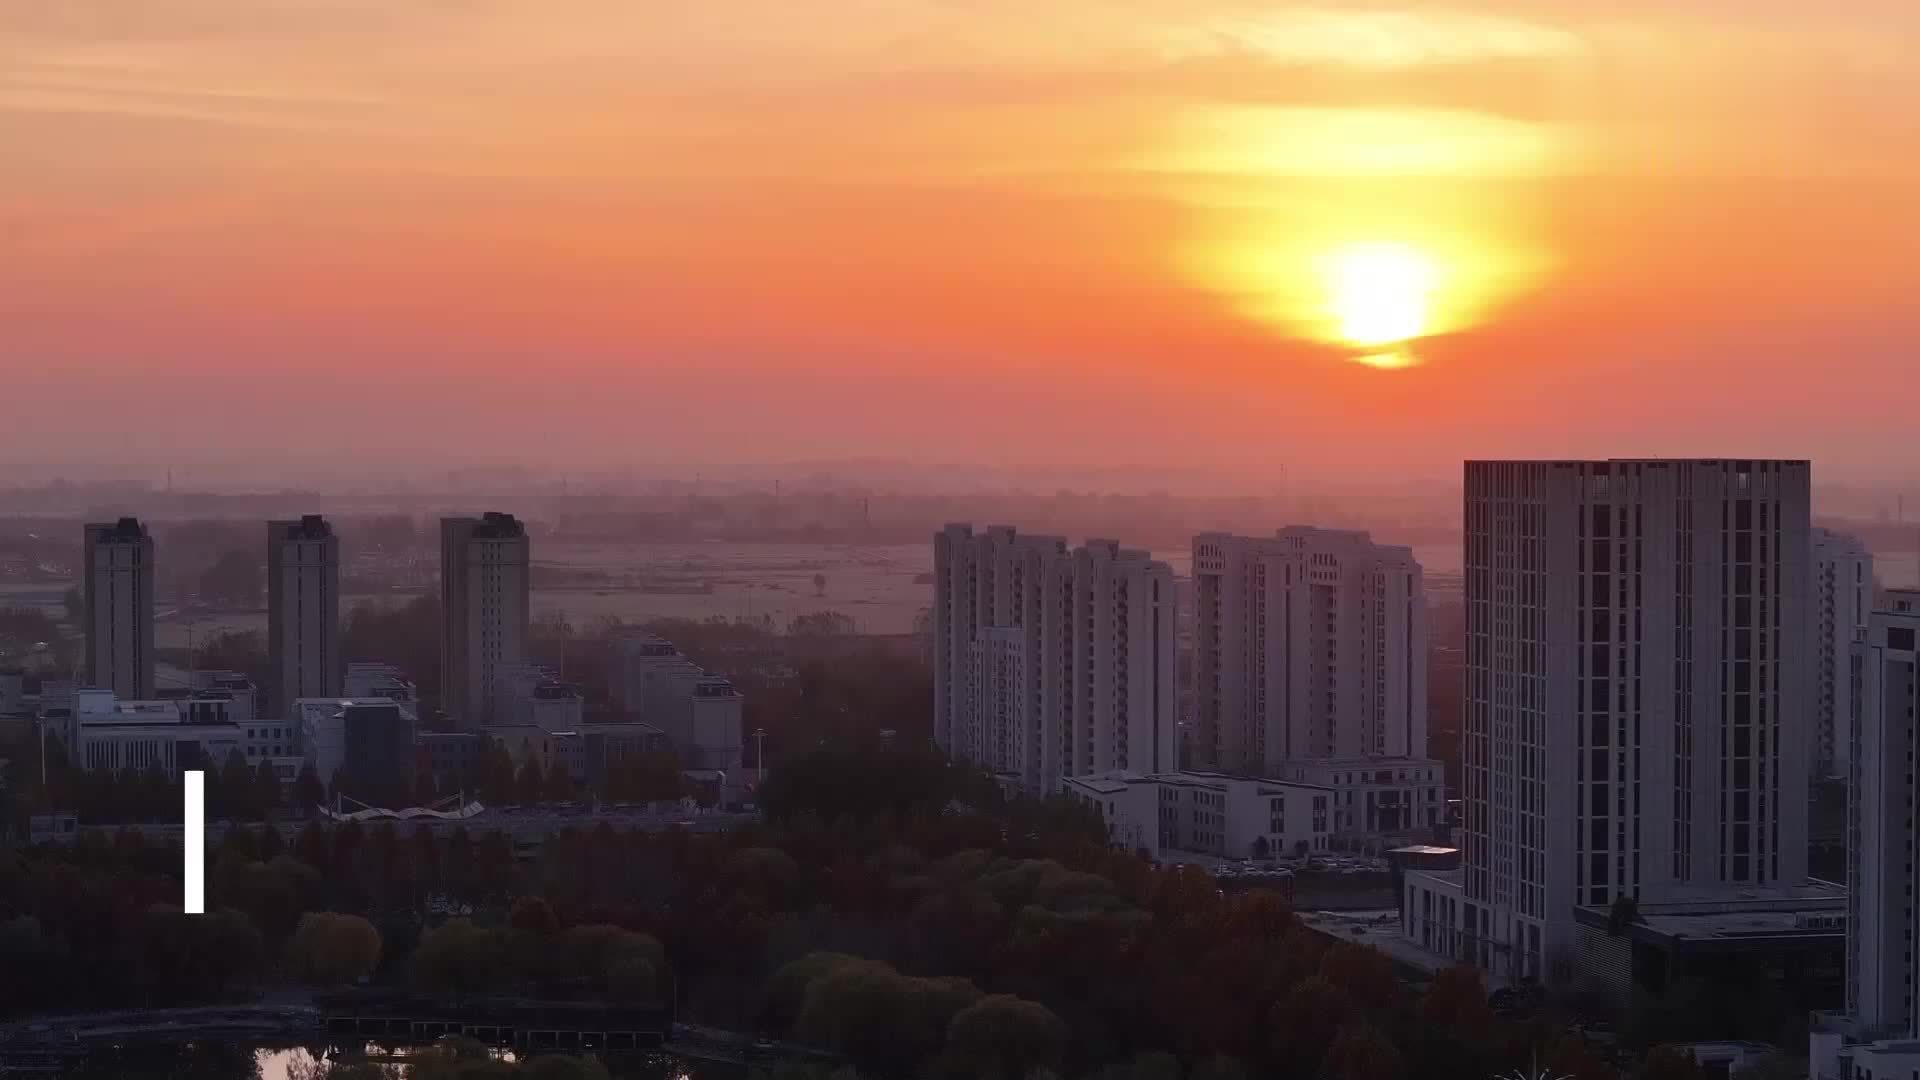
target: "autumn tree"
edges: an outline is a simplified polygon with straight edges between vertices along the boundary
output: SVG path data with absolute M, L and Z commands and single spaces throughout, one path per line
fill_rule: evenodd
M 1010 995 L 997 994 L 984 997 L 956 1014 L 949 1025 L 946 1042 L 947 1058 L 968 1076 L 988 1080 L 1022 1080 L 1037 1069 L 1057 1069 L 1064 1053 L 1067 1036 L 1065 1025 L 1045 1006 Z

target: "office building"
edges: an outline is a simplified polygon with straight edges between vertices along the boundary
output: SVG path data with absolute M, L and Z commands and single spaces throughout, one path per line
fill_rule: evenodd
M 1331 794 L 1327 789 L 1269 779 L 1196 771 L 1172 771 L 1153 775 L 1114 771 L 1061 779 L 1061 792 L 1095 810 L 1107 826 L 1112 844 L 1156 860 L 1188 854 L 1236 860 L 1302 856 L 1329 848 Z
M 124 517 L 113 523 L 86 524 L 83 536 L 83 591 L 86 625 L 87 681 L 92 687 L 108 689 L 124 699 L 151 699 L 154 695 L 155 546 L 145 527 L 135 518 Z
M 1366 532 L 1292 526 L 1269 538 L 1203 534 L 1193 540 L 1195 615 L 1194 731 L 1189 745 L 1197 765 L 1274 775 L 1284 761 L 1375 756 L 1423 758 L 1427 746 L 1426 605 L 1422 569 L 1409 548 L 1374 544 Z
M 273 673 L 276 714 L 284 714 L 286 704 L 299 699 L 340 695 L 341 691 L 339 584 L 339 541 L 328 522 L 320 515 L 306 515 L 296 521 L 267 522 L 267 584 L 269 615 L 269 653 Z
M 1283 781 L 1323 789 L 1332 793 L 1332 834 L 1343 839 L 1377 838 L 1411 834 L 1431 834 L 1446 821 L 1445 771 L 1443 762 L 1431 758 L 1368 757 L 1364 758 L 1295 760 L 1282 764 L 1272 775 Z
M 441 576 L 443 605 L 442 656 L 442 699 L 449 721 L 457 729 L 472 730 L 501 719 L 497 705 L 497 679 L 503 667 L 523 661 L 530 618 L 530 543 L 524 524 L 509 514 L 489 512 L 478 518 L 447 518 L 441 520 Z
M 74 691 L 70 716 L 64 717 L 66 745 L 78 748 L 73 759 L 82 769 L 115 772 L 156 770 L 175 781 L 183 770 L 219 770 L 231 753 L 245 752 L 244 728 L 234 720 L 241 717 L 231 699 L 220 695 L 154 700 L 126 700 L 105 688 L 85 688 Z
M 991 527 L 977 534 L 968 525 L 950 525 L 935 537 L 935 596 L 933 608 L 936 743 L 950 755 L 979 764 L 1032 794 L 1057 791 L 1060 778 L 1115 770 L 1147 773 L 1168 772 L 1176 766 L 1175 597 L 1171 568 L 1140 551 L 1124 549 L 1114 540 L 1093 540 L 1074 550 L 1058 537 L 1021 536 L 1008 526 Z
M 317 698 L 297 700 L 292 710 L 299 726 L 299 744 L 303 756 L 323 784 L 342 784 L 346 789 L 381 798 L 406 795 L 412 788 L 418 761 L 414 717 L 394 702 L 378 699 Z
M 1850 653 L 1873 608 L 1877 588 L 1872 555 L 1858 539 L 1818 527 L 1811 533 L 1813 614 L 1816 620 L 1814 647 L 1818 664 L 1815 676 L 1815 702 L 1813 760 L 1819 776 L 1846 777 L 1850 770 L 1848 725 L 1852 712 L 1853 681 L 1850 676 Z
M 1465 466 L 1466 698 L 1463 738 L 1462 929 L 1477 964 L 1511 977 L 1547 977 L 1575 948 L 1575 907 L 1605 908 L 1622 895 L 1647 904 L 1710 887 L 1755 892 L 1799 888 L 1806 878 L 1809 721 L 1814 667 L 1810 597 L 1810 467 L 1806 461 L 1729 460 L 1473 461 Z

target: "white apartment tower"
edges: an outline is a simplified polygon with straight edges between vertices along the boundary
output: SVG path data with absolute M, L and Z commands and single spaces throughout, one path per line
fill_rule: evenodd
M 297 699 L 335 697 L 341 694 L 341 658 L 339 652 L 339 542 L 327 520 L 318 515 L 306 515 L 299 519 L 267 522 L 269 634 L 270 659 L 276 682 L 273 690 L 282 716 Z
M 155 544 L 145 528 L 136 518 L 124 517 L 113 523 L 86 524 L 83 533 L 83 590 L 86 624 L 87 680 L 91 687 L 110 690 L 121 699 L 144 700 L 155 697 L 154 628 Z
M 523 661 L 530 620 L 530 544 L 524 525 L 511 514 L 488 512 L 480 518 L 446 518 L 441 520 L 441 573 L 443 609 L 442 650 L 442 696 L 445 710 L 455 729 L 470 730 L 505 719 L 504 710 L 498 699 L 498 679 L 506 667 Z
M 1848 867 L 1847 1013 L 1865 1029 L 1920 1036 L 1920 1009 L 1916 1009 L 1916 982 L 1920 977 L 1915 953 L 1920 921 L 1915 895 L 1920 886 L 1920 836 L 1914 825 L 1920 800 L 1914 769 L 1920 738 L 1916 717 L 1920 704 L 1920 590 L 1889 590 L 1885 610 L 1874 612 L 1851 649 L 1848 672 L 1856 690 L 1851 726 Z
M 1195 649 L 1195 731 L 1191 746 L 1197 766 L 1276 776 L 1282 762 L 1309 759 L 1425 756 L 1427 746 L 1426 609 L 1422 569 L 1409 548 L 1375 545 L 1366 532 L 1293 527 L 1266 538 L 1207 533 L 1194 539 Z
M 1866 626 L 1875 601 L 1876 582 L 1872 555 L 1857 538 L 1817 528 L 1812 531 L 1813 574 L 1812 583 L 1818 665 L 1815 677 L 1815 703 L 1813 760 L 1821 775 L 1847 777 L 1850 765 L 1848 725 L 1852 712 L 1852 680 L 1849 676 L 1851 650 L 1860 633 Z
M 1806 461 L 1725 460 L 1469 461 L 1465 468 L 1467 648 L 1464 732 L 1464 932 L 1482 966 L 1517 976 L 1540 975 L 1573 945 L 1573 909 L 1629 896 L 1656 901 L 1675 886 L 1796 886 L 1805 878 L 1808 727 L 1814 669 L 1810 610 L 1810 467 Z
M 967 525 L 951 525 L 935 536 L 935 740 L 948 753 L 1018 780 L 1029 792 L 1056 792 L 1060 777 L 1121 769 L 1152 773 L 1175 768 L 1176 728 L 1174 586 L 1170 567 L 1113 541 L 1095 540 L 1073 550 L 1059 537 L 1020 536 L 1011 527 L 991 527 L 977 534 Z

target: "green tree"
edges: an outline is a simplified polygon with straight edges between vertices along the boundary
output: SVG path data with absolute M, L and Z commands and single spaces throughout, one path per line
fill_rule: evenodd
M 988 995 L 953 1016 L 947 1035 L 948 1058 L 982 1080 L 1022 1080 L 1038 1069 L 1057 1069 L 1064 1053 L 1068 1032 L 1063 1022 L 1045 1006 L 1010 995 Z
M 269 819 L 280 808 L 282 800 L 281 784 L 270 762 L 263 760 L 255 767 L 249 802 L 254 817 L 264 820 Z
M 466 919 L 452 919 L 422 935 L 413 955 L 413 980 L 422 990 L 445 993 L 485 993 L 505 986 L 508 975 L 506 942 L 499 931 L 482 928 Z
M 310 912 L 302 916 L 288 946 L 288 966 L 301 981 L 322 986 L 345 985 L 367 977 L 378 967 L 382 946 L 381 937 L 372 924 L 360 916 L 327 912 Z
M 309 815 L 325 801 L 325 790 L 311 761 L 305 761 L 302 766 L 293 786 L 293 805 L 304 815 Z

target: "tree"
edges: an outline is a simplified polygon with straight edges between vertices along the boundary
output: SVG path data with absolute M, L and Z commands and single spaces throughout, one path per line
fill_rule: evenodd
M 293 792 L 294 804 L 304 815 L 308 815 L 325 801 L 325 792 L 311 760 L 303 763 L 294 785 Z
M 271 762 L 263 760 L 255 768 L 249 803 L 249 808 L 255 817 L 263 820 L 271 818 L 280 807 L 282 798 L 281 785 Z
M 1704 1073 L 1693 1054 L 1685 1048 L 1671 1045 L 1655 1046 L 1648 1054 L 1640 1074 L 1641 1080 L 1702 1080 Z
M 1631 926 L 1640 921 L 1636 897 L 1626 894 L 1621 894 L 1614 899 L 1609 911 L 1607 930 L 1608 935 L 1617 937 L 1625 933 Z
M 382 947 L 381 937 L 372 924 L 360 916 L 327 912 L 310 912 L 302 916 L 288 946 L 288 962 L 291 970 L 304 982 L 325 986 L 348 984 L 369 976 L 379 964 Z
M 1397 1049 L 1379 1030 L 1364 1022 L 1356 1022 L 1343 1027 L 1328 1051 L 1321 1075 L 1327 1080 L 1402 1080 L 1407 1074 L 1404 1060 Z
M 552 908 L 544 898 L 537 896 L 524 896 L 515 900 L 510 911 L 509 924 L 514 930 L 545 936 L 557 932 L 559 924 Z
M 1066 1045 L 1067 1029 L 1058 1017 L 1043 1005 L 1011 995 L 988 995 L 954 1015 L 947 1032 L 947 1051 L 951 1060 L 982 1080 L 1022 1080 L 1037 1069 L 1058 1069 Z
M 534 805 L 543 801 L 545 785 L 544 775 L 537 755 L 529 751 L 518 772 L 515 784 L 516 801 L 521 804 Z
M 508 975 L 506 942 L 500 932 L 479 927 L 469 920 L 456 917 L 422 935 L 413 957 L 413 981 L 423 990 L 446 993 L 484 993 L 503 986 Z
M 1347 1024 L 1355 1018 L 1355 1007 L 1347 994 L 1324 977 L 1318 975 L 1297 982 L 1271 1009 L 1268 1026 L 1271 1056 L 1276 1060 L 1297 1062 L 1303 1075 L 1316 1075 L 1334 1041 Z

